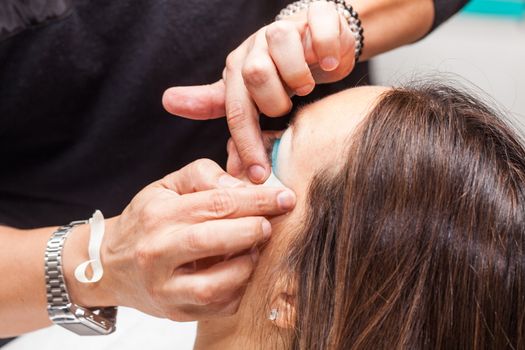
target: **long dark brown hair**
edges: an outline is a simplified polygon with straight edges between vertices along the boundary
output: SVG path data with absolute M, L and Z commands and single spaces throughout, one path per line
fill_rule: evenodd
M 525 349 L 525 151 L 515 133 L 492 109 L 467 93 L 444 85 L 428 84 L 395 89 L 384 94 L 350 141 L 346 163 L 339 173 L 320 172 L 312 182 L 309 193 L 309 210 L 304 228 L 293 245 L 287 262 L 298 283 L 296 302 L 296 329 L 291 349 Z

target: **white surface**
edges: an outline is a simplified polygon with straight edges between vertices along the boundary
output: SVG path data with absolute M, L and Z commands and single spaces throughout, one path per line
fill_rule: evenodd
M 122 349 L 129 350 L 158 350 L 165 349 L 192 350 L 196 331 L 196 323 L 177 323 L 163 319 L 154 318 L 129 308 L 120 308 L 117 325 L 117 331 L 111 335 L 98 337 L 80 337 L 58 326 L 54 326 L 25 335 L 6 345 L 2 350 L 56 350 L 64 349 L 87 350 L 118 350 Z
M 401 48 L 379 56 L 373 60 L 372 78 L 374 83 L 389 85 L 416 79 L 426 75 L 447 78 L 448 73 L 458 74 L 460 77 L 452 75 L 455 80 L 474 83 L 518 118 L 521 124 L 525 124 L 525 20 L 464 15 L 463 14 L 453 18 L 425 39 L 412 45 Z

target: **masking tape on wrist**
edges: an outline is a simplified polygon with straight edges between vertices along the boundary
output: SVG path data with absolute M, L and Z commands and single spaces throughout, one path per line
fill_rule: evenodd
M 89 260 L 82 263 L 76 267 L 74 274 L 78 282 L 85 283 L 94 283 L 99 281 L 103 275 L 103 268 L 100 257 L 100 250 L 105 231 L 105 223 L 103 215 L 99 210 L 96 210 L 92 217 L 88 220 L 90 227 L 90 236 L 88 248 Z M 91 278 L 88 278 L 86 274 L 87 269 L 91 264 L 92 274 Z

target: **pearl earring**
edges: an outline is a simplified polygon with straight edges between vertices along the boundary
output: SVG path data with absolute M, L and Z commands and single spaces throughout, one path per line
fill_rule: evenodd
M 268 317 L 269 320 L 274 321 L 278 318 L 279 314 L 279 313 L 277 309 L 271 309 L 270 313 Z

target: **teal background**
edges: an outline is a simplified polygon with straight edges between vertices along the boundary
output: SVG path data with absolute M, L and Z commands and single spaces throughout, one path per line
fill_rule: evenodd
M 464 13 L 473 14 L 489 15 L 498 16 L 502 16 L 521 19 L 525 18 L 525 0 L 472 0 L 463 10 Z

